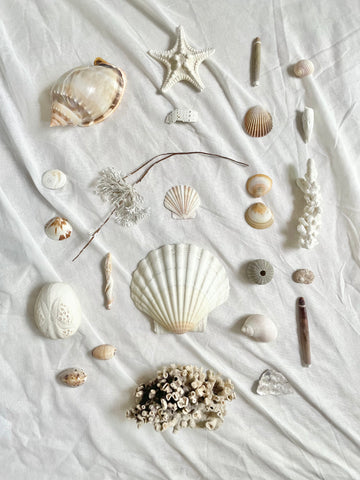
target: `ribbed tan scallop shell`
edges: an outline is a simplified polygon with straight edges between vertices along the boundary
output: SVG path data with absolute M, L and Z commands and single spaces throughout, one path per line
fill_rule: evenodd
M 120 104 L 126 85 L 126 76 L 124 72 L 117 67 L 112 65 L 97 57 L 93 66 L 78 67 L 66 73 L 58 79 L 51 91 L 52 110 L 50 127 L 67 125 L 78 126 L 89 126 L 101 122 L 111 115 Z
M 269 227 L 273 224 L 274 220 L 273 214 L 269 207 L 262 203 L 258 202 L 253 204 L 247 209 L 245 214 L 245 218 L 248 224 L 252 227 L 256 229 L 264 229 Z
M 247 180 L 246 187 L 247 190 L 250 195 L 256 198 L 263 196 L 271 190 L 272 186 L 272 180 L 269 176 L 262 174 L 257 174 L 252 176 Z
M 310 60 L 304 59 L 296 63 L 294 67 L 294 72 L 297 77 L 302 78 L 303 78 L 310 75 L 314 72 L 314 66 L 313 64 Z
M 256 106 L 249 109 L 245 116 L 244 122 L 244 126 L 246 131 L 250 136 L 255 137 L 262 137 L 268 134 L 271 130 L 273 125 L 272 122 L 272 118 L 269 112 L 266 111 L 262 106 Z
M 195 218 L 196 214 L 196 210 L 200 204 L 200 198 L 196 190 L 190 186 L 183 185 L 179 185 L 171 188 L 166 194 L 164 200 L 164 207 L 171 211 L 173 218 L 180 219 L 188 219 Z

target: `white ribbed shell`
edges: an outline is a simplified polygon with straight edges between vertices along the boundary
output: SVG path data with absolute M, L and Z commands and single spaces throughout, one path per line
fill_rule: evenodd
M 171 211 L 173 218 L 178 219 L 188 219 L 195 218 L 196 214 L 196 210 L 200 205 L 200 198 L 196 190 L 190 186 L 183 185 L 179 185 L 173 187 L 167 191 L 165 195 L 164 202 L 164 207 Z
M 78 67 L 66 73 L 57 80 L 51 90 L 52 112 L 50 127 L 67 125 L 78 126 L 89 126 L 103 121 L 117 108 L 121 101 L 126 85 L 126 75 L 122 70 L 108 63 L 101 59 L 96 59 L 93 66 Z
M 157 334 L 166 331 L 176 333 L 184 333 L 190 331 L 205 331 L 207 315 L 214 309 L 226 301 L 229 294 L 229 281 L 224 268 L 220 261 L 208 251 L 198 246 L 187 244 L 177 244 L 173 245 L 166 245 L 150 252 L 138 265 L 133 275 L 130 287 L 131 297 L 136 307 L 154 320 L 154 329 Z

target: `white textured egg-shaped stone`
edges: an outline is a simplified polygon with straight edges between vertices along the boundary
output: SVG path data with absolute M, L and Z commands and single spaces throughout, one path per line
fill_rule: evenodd
M 73 289 L 67 283 L 49 283 L 43 286 L 36 300 L 34 311 L 34 319 L 37 326 L 43 335 L 49 338 L 56 339 L 60 339 L 68 337 L 77 332 L 81 322 L 81 309 L 79 301 Z
M 63 188 L 66 183 L 67 179 L 65 174 L 60 170 L 55 169 L 53 170 L 49 170 L 44 173 L 42 177 L 42 182 L 43 186 L 49 189 L 55 190 Z
M 58 241 L 64 240 L 70 237 L 72 231 L 72 227 L 70 223 L 66 219 L 59 217 L 55 217 L 48 222 L 45 226 L 45 232 L 48 237 L 53 240 Z

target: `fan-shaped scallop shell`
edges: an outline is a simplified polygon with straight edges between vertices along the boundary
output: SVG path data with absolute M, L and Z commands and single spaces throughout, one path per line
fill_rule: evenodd
M 54 169 L 55 170 L 49 170 L 44 173 L 42 177 L 42 182 L 43 186 L 49 189 L 55 190 L 60 189 L 65 185 L 67 180 L 66 176 L 62 171 Z
M 246 210 L 245 214 L 245 218 L 248 224 L 252 227 L 258 229 L 265 229 L 271 226 L 274 221 L 274 217 L 272 212 L 270 208 L 263 203 L 259 202 L 253 204 Z
M 59 217 L 55 217 L 48 222 L 45 226 L 45 232 L 49 238 L 56 241 L 60 241 L 69 238 L 72 232 L 72 227 L 70 223 L 66 219 Z
M 196 190 L 190 186 L 183 185 L 179 185 L 173 187 L 167 191 L 165 195 L 164 202 L 164 207 L 171 211 L 173 218 L 180 219 L 188 219 L 195 218 L 196 214 L 196 210 L 200 204 L 200 198 Z
M 154 320 L 155 333 L 162 333 L 166 331 L 180 334 L 191 331 L 205 331 L 208 313 L 226 301 L 229 294 L 229 282 L 225 269 L 218 259 L 208 251 L 195 245 L 183 244 L 166 245 L 152 251 L 138 264 L 137 268 L 133 274 L 130 289 L 131 297 L 136 307 Z
M 264 108 L 260 106 L 256 106 L 249 109 L 245 115 L 244 124 L 245 129 L 248 134 L 253 137 L 262 137 L 268 134 L 271 130 L 273 125 L 272 120 L 271 114 L 264 109 Z
M 52 88 L 51 92 L 52 110 L 50 127 L 67 125 L 78 126 L 89 126 L 101 122 L 111 115 L 120 104 L 126 85 L 126 74 L 119 68 L 114 66 L 99 58 L 94 61 L 94 66 L 88 66 L 78 67 L 66 73 L 58 79 Z
M 314 72 L 314 67 L 313 63 L 309 60 L 305 59 L 303 59 L 299 61 L 294 65 L 294 72 L 297 77 L 302 78 L 303 78 L 310 75 Z
M 271 190 L 272 186 L 272 180 L 269 176 L 262 174 L 257 174 L 252 176 L 248 179 L 246 184 L 246 188 L 249 194 L 255 198 L 263 196 Z
M 253 261 L 248 264 L 247 271 L 247 275 L 250 281 L 259 285 L 263 285 L 269 283 L 272 279 L 274 274 L 274 270 L 272 264 L 266 260 L 262 259 L 258 259 Z

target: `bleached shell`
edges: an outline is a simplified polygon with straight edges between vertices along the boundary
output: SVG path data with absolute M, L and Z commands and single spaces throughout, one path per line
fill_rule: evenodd
M 120 104 L 126 85 L 126 75 L 121 69 L 108 63 L 98 57 L 92 66 L 77 67 L 61 76 L 54 85 L 51 91 L 52 113 L 50 127 L 67 125 L 78 126 L 89 126 L 101 122 L 111 115 Z
M 292 277 L 294 282 L 304 284 L 311 284 L 315 278 L 314 274 L 311 270 L 307 269 L 299 269 L 294 272 Z
M 257 174 L 252 176 L 247 180 L 246 187 L 247 190 L 250 195 L 256 198 L 263 196 L 271 190 L 272 186 L 272 180 L 269 176 L 262 174 Z
M 49 170 L 44 173 L 42 177 L 42 183 L 44 187 L 55 190 L 60 189 L 65 185 L 67 180 L 66 176 L 62 171 L 54 169 L 55 170 Z
M 303 59 L 299 61 L 294 65 L 294 72 L 297 77 L 302 78 L 303 78 L 310 75 L 314 72 L 314 67 L 313 63 L 309 60 L 305 59 Z
M 195 218 L 196 214 L 196 210 L 200 205 L 200 198 L 196 190 L 190 186 L 184 185 L 179 185 L 173 187 L 167 191 L 165 195 L 164 202 L 164 207 L 172 212 L 173 218 L 180 219 L 186 219 Z
M 245 129 L 248 134 L 253 137 L 262 137 L 268 134 L 271 130 L 273 125 L 272 120 L 270 113 L 266 111 L 262 106 L 256 106 L 249 109 L 245 115 L 244 124 Z
M 247 275 L 250 281 L 259 285 L 263 285 L 269 283 L 272 279 L 274 274 L 274 270 L 272 264 L 266 260 L 262 259 L 258 259 L 249 263 L 247 269 Z
M 246 211 L 245 214 L 245 218 L 248 224 L 252 227 L 256 229 L 265 229 L 269 227 L 273 224 L 274 220 L 273 214 L 270 208 L 264 204 L 260 202 L 252 204 Z
M 97 347 L 93 349 L 92 354 L 95 358 L 103 360 L 108 360 L 114 357 L 116 351 L 115 347 L 109 344 L 103 344 L 105 345 L 100 345 Z
M 276 339 L 278 334 L 277 328 L 273 321 L 269 318 L 263 315 L 258 314 L 254 314 L 247 317 L 241 329 L 241 332 L 257 341 L 262 342 L 270 342 Z
M 190 331 L 205 331 L 207 315 L 214 309 L 226 301 L 229 294 L 229 281 L 225 269 L 218 259 L 208 251 L 195 245 L 183 244 L 174 245 L 166 245 L 150 252 L 138 265 L 132 276 L 132 281 L 130 287 L 131 297 L 136 307 L 153 319 L 156 333 L 162 333 L 166 331 L 180 334 Z
M 83 369 L 79 368 L 68 368 L 60 373 L 59 376 L 60 381 L 67 385 L 68 386 L 73 388 L 78 387 L 82 385 L 86 382 L 87 378 L 87 375 Z
M 69 238 L 72 232 L 72 227 L 70 223 L 66 219 L 59 217 L 55 217 L 48 222 L 45 226 L 45 232 L 47 236 L 51 239 L 56 241 L 60 241 Z
M 302 123 L 305 143 L 307 143 L 310 141 L 313 129 L 314 121 L 314 110 L 311 108 L 307 107 L 306 106 L 302 115 Z
M 79 328 L 81 321 L 81 309 L 79 301 L 74 291 L 71 286 L 65 283 L 48 283 L 43 286 L 36 300 L 34 310 L 34 319 L 37 326 L 43 335 L 49 338 L 56 339 L 62 339 L 73 335 Z

